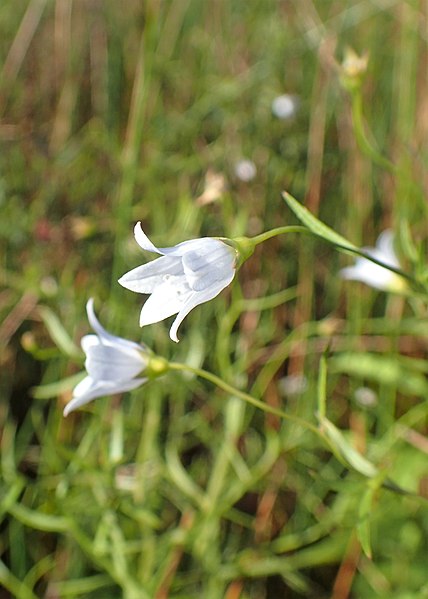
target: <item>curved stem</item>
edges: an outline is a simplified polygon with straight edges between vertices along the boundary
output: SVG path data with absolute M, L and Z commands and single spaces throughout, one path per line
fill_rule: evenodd
M 302 226 L 297 225 L 295 226 L 284 226 L 273 229 L 262 233 L 249 239 L 253 242 L 255 246 L 267 240 L 276 236 L 288 233 L 309 233 L 308 229 Z
M 362 96 L 360 90 L 357 90 L 352 93 L 352 116 L 355 135 L 361 150 L 377 165 L 384 168 L 393 173 L 396 173 L 397 168 L 393 163 L 383 156 L 380 153 L 372 144 L 369 140 L 364 129 L 362 101 Z
M 234 387 L 212 373 L 199 368 L 180 363 L 170 362 L 169 365 L 170 370 L 183 371 L 191 372 L 197 376 L 203 378 L 230 394 L 241 399 L 246 402 L 264 411 L 293 422 L 311 431 L 325 441 L 326 439 L 320 430 L 314 425 L 296 416 L 288 414 L 282 410 L 275 408 L 248 394 Z
M 170 362 L 169 365 L 170 370 L 190 372 L 212 383 L 226 392 L 262 410 L 299 425 L 315 434 L 331 452 L 341 464 L 348 468 L 352 467 L 361 473 L 361 469 L 355 468 L 351 462 L 343 454 L 340 447 L 325 432 L 326 424 L 330 424 L 330 430 L 335 428 L 325 417 L 320 423 L 321 428 L 297 416 L 288 414 L 282 410 L 273 407 L 266 404 L 260 400 L 234 387 L 215 375 L 209 372 L 199 368 L 180 363 Z

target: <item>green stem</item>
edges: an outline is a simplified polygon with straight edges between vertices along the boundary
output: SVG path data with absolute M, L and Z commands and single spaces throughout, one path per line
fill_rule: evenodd
M 390 161 L 380 154 L 380 153 L 372 144 L 369 140 L 365 132 L 364 125 L 362 97 L 360 90 L 358 89 L 353 91 L 352 96 L 352 116 L 354 128 L 354 132 L 360 149 L 377 165 L 393 173 L 397 173 L 397 167 Z
M 273 229 L 260 234 L 254 237 L 250 238 L 250 240 L 255 246 L 266 241 L 267 240 L 276 236 L 288 233 L 309 233 L 308 229 L 302 226 L 284 226 Z
M 252 396 L 234 387 L 212 373 L 199 368 L 180 363 L 170 362 L 168 369 L 178 371 L 187 371 L 192 373 L 199 377 L 203 378 L 230 394 L 241 399 L 246 402 L 266 412 L 295 423 L 311 431 L 325 441 L 325 437 L 316 426 L 296 416 L 288 414 L 281 410 L 271 406 Z

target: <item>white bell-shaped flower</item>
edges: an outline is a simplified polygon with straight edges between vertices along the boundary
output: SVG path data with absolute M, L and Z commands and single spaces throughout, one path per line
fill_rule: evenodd
M 76 409 L 98 397 L 106 396 L 127 391 L 136 388 L 145 382 L 148 378 L 136 378 L 146 367 L 148 363 L 148 358 L 145 354 L 148 350 L 143 346 L 128 340 L 112 335 L 103 328 L 96 317 L 93 306 L 93 298 L 87 302 L 87 313 L 89 322 L 96 335 L 85 335 L 80 342 L 86 355 L 85 365 L 88 375 L 75 387 L 71 401 L 67 404 L 63 412 L 65 416 Z
M 122 276 L 118 281 L 122 286 L 137 293 L 150 294 L 142 309 L 140 316 L 140 327 L 161 321 L 173 315 L 178 314 L 170 330 L 170 338 L 178 343 L 177 330 L 183 320 L 193 308 L 216 297 L 234 278 L 237 260 L 237 250 L 220 240 L 212 238 L 203 238 L 186 241 L 170 248 L 156 248 L 144 234 L 139 221 L 134 228 L 135 240 L 145 250 L 163 255 L 151 262 L 135 268 Z
M 374 288 L 385 291 L 392 291 L 399 292 L 403 291 L 406 285 L 405 279 L 396 273 L 373 262 L 363 257 L 357 257 L 355 265 L 342 269 L 340 272 L 341 278 L 360 281 Z M 394 249 L 394 236 L 393 231 L 388 229 L 381 233 L 376 242 L 376 246 L 362 248 L 365 253 L 388 266 L 399 269 L 401 268 L 400 264 Z

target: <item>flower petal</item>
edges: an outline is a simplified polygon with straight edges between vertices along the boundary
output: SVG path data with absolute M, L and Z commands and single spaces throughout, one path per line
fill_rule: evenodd
M 162 254 L 163 252 L 161 251 L 151 242 L 142 229 L 141 223 L 139 220 L 136 224 L 134 228 L 134 236 L 138 244 L 143 249 L 155 253 Z
M 177 332 L 179 327 L 184 319 L 189 313 L 190 311 L 198 305 L 206 302 L 214 298 L 227 286 L 228 286 L 233 279 L 235 273 L 233 272 L 226 278 L 202 292 L 193 292 L 189 297 L 181 309 L 173 323 L 170 330 L 170 337 L 173 341 L 178 342 Z
M 111 334 L 102 327 L 95 314 L 93 306 L 94 302 L 93 298 L 90 298 L 87 303 L 86 307 L 88 320 L 92 328 L 97 334 L 102 341 L 114 345 L 119 345 L 130 349 L 139 350 L 144 349 L 144 346 Z M 91 335 L 83 337 L 81 342 L 83 350 L 86 352 L 86 348 L 84 347 L 84 343 L 89 343 L 90 345 L 94 343 L 94 341 L 83 341 L 88 337 L 95 337 Z
M 118 282 L 124 287 L 132 291 L 139 293 L 145 293 L 149 294 L 153 292 L 156 287 L 160 285 L 172 275 L 177 276 L 183 274 L 182 259 L 168 256 L 167 255 L 133 269 L 121 277 Z
M 219 241 L 212 238 L 206 237 L 205 238 L 201 238 L 189 240 L 180 243 L 170 248 L 159 248 L 163 253 L 170 256 L 181 257 L 185 255 L 188 251 L 204 252 L 204 250 L 207 246 L 206 244 L 213 241 L 215 242 Z
M 166 248 L 158 248 L 151 242 L 142 229 L 141 222 L 137 222 L 134 228 L 134 236 L 138 244 L 142 249 L 156 253 L 160 254 L 176 256 L 181 256 L 185 250 L 188 245 L 199 241 L 201 240 L 191 240 L 183 242 L 175 246 Z
M 381 290 L 386 290 L 393 286 L 396 275 L 385 268 L 371 262 L 363 258 L 359 258 L 354 266 L 347 267 L 341 270 L 340 273 L 341 277 L 348 280 L 354 280 L 362 282 L 374 288 Z
M 394 233 L 391 229 L 387 229 L 380 234 L 376 242 L 377 258 L 386 264 L 392 266 L 399 268 L 400 264 L 394 249 Z
M 85 365 L 87 372 L 93 379 L 103 381 L 122 381 L 131 379 L 138 375 L 145 367 L 147 363 L 139 352 L 133 349 L 129 349 L 122 347 L 117 347 L 110 345 L 106 345 L 99 342 L 98 344 L 92 344 L 87 347 L 86 353 L 87 355 Z
M 142 308 L 140 316 L 140 326 L 156 323 L 170 316 L 179 312 L 188 299 L 192 292 L 183 277 L 172 277 L 155 289 Z
M 193 250 L 186 253 L 182 258 L 183 266 L 187 281 L 192 289 L 196 291 L 202 291 L 223 280 L 230 280 L 230 275 L 233 278 L 235 270 L 236 254 L 235 250 L 219 240 L 210 239 L 197 251 Z
M 122 381 L 117 383 L 102 381 L 95 381 L 90 377 L 88 376 L 79 383 L 74 390 L 72 400 L 64 407 L 63 415 L 66 416 L 71 412 L 83 405 L 84 405 L 96 398 L 120 393 L 134 389 L 138 387 L 148 380 L 145 378 L 133 379 L 130 381 Z

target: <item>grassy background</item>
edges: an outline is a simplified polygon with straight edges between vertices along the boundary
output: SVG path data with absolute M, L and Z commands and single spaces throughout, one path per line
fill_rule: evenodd
M 422 248 L 426 237 L 428 132 L 427 3 L 421 0 L 233 0 L 126 0 L 3 0 L 0 6 L 0 348 L 1 395 L 0 598 L 139 598 L 269 599 L 309 597 L 410 599 L 428 596 L 426 567 L 428 518 L 426 502 L 428 482 L 426 428 L 426 310 L 423 301 L 408 302 L 338 278 L 338 269 L 351 261 L 321 241 L 295 234 L 267 241 L 241 269 L 234 284 L 214 301 L 197 308 L 182 325 L 180 345 L 170 343 L 166 322 L 139 330 L 137 314 L 143 299 L 116 284 L 118 276 L 148 259 L 132 240 L 132 225 L 139 219 L 153 242 L 166 246 L 193 237 L 251 235 L 296 221 L 279 195 L 285 188 L 336 230 L 358 244 L 373 245 L 379 231 L 391 225 L 396 229 L 403 263 L 413 269 L 411 239 Z M 272 405 L 315 424 L 319 362 L 328 345 L 327 414 L 351 444 L 377 465 L 384 476 L 417 495 L 403 496 L 380 487 L 382 477 L 370 480 L 339 462 L 310 431 L 259 412 L 194 378 L 173 374 L 122 397 L 99 400 L 65 420 L 61 411 L 71 395 L 71 383 L 46 387 L 82 370 L 79 340 L 88 330 L 84 307 L 91 295 L 102 323 L 115 333 L 147 344 L 165 357 L 207 368 Z M 353 131 L 350 96 L 343 87 L 340 66 L 347 46 L 370 55 L 362 91 L 367 136 L 397 168 L 383 168 L 359 148 Z M 271 101 L 282 92 L 299 96 L 299 111 L 285 122 L 272 116 Z M 224 176 L 224 188 L 214 203 L 201 203 L 208 171 Z M 237 179 L 234 165 L 243 158 L 254 160 L 258 175 L 249 183 Z M 362 386 L 374 391 L 368 406 L 360 401 Z M 269 309 L 258 298 L 273 296 Z

